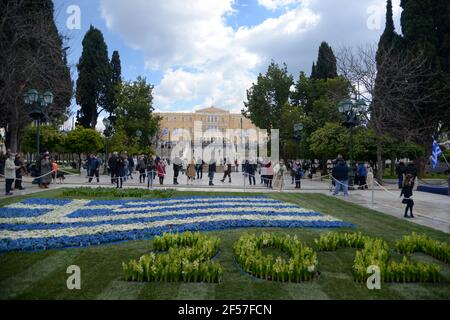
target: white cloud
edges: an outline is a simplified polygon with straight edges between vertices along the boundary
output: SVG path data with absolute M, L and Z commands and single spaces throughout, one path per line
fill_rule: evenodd
M 240 110 L 246 97 L 246 91 L 256 79 L 257 72 L 264 72 L 272 58 L 279 63 L 286 62 L 296 78 L 299 71 L 303 70 L 309 73 L 312 63 L 317 57 L 317 51 L 321 41 L 327 41 L 337 50 L 340 45 L 355 45 L 378 40 L 382 30 L 368 30 L 367 25 L 367 8 L 372 5 L 385 6 L 385 0 L 347 0 L 343 1 L 327 0 L 258 0 L 259 4 L 271 11 L 281 7 L 289 8 L 274 18 L 268 19 L 253 27 L 242 26 L 235 31 L 225 23 L 227 15 L 235 14 L 235 0 L 198 0 L 194 1 L 174 0 L 157 1 L 137 0 L 102 0 L 101 4 L 102 15 L 109 29 L 119 34 L 131 47 L 144 51 L 146 58 L 146 67 L 151 70 L 159 70 L 163 72 L 163 79 L 155 88 L 155 108 L 165 111 L 176 104 L 178 109 L 186 109 L 190 106 L 207 106 L 212 105 L 236 111 Z M 382 17 L 384 27 L 384 10 L 380 10 Z M 397 16 L 399 13 L 398 6 L 394 6 Z
M 275 11 L 276 10 L 282 7 L 283 7 L 294 4 L 299 2 L 299 0 L 258 0 L 258 4 L 269 10 Z

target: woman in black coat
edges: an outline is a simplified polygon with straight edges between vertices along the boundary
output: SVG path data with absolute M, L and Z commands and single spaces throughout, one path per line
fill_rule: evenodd
M 400 197 L 404 196 L 402 203 L 407 205 L 406 206 L 404 216 L 405 218 L 409 218 L 408 215 L 408 211 L 410 211 L 410 218 L 414 218 L 413 211 L 414 202 L 412 198 L 413 194 L 413 190 L 414 184 L 413 177 L 411 174 L 407 174 L 404 181 L 403 186 Z

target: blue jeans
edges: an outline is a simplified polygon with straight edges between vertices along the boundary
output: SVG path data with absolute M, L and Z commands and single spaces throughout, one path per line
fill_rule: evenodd
M 336 181 L 335 191 L 334 195 L 338 195 L 342 187 L 344 194 L 344 195 L 348 196 L 349 195 L 348 190 L 348 185 L 349 181 L 347 180 L 343 180 L 345 181 Z

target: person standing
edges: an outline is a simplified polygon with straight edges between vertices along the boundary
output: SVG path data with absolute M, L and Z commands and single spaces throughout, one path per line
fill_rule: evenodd
M 89 159 L 88 164 L 88 169 L 89 183 L 91 183 L 95 175 L 98 184 L 100 182 L 99 175 L 100 166 L 100 162 L 97 157 L 97 156 L 93 154 Z
M 271 161 L 270 161 L 265 165 L 266 169 L 266 185 L 269 189 L 273 189 L 273 185 L 274 175 L 274 169 Z
M 341 189 L 343 190 L 345 196 L 349 195 L 348 191 L 349 175 L 349 168 L 346 163 L 342 157 L 343 156 L 339 156 L 336 160 L 336 164 L 332 171 L 332 177 L 334 178 L 335 184 L 335 190 L 334 194 L 335 196 L 339 194 Z
M 47 151 L 44 155 L 43 159 L 41 161 L 41 170 L 40 172 L 41 176 L 40 180 L 41 186 L 41 188 L 49 188 L 50 182 L 51 184 L 52 177 L 51 175 L 52 171 L 49 153 Z
M 118 178 L 117 171 L 117 167 L 118 153 L 116 152 L 114 152 L 108 161 L 108 165 L 111 177 L 111 184 L 114 184 Z
M 215 173 L 216 171 L 216 161 L 214 158 L 210 160 L 210 163 L 208 168 L 209 186 L 214 186 L 213 182 Z
M 178 157 L 176 157 L 173 161 L 173 168 L 174 174 L 173 183 L 174 185 L 178 185 L 178 178 L 180 171 L 182 167 L 182 162 L 180 158 Z
M 116 173 L 115 175 L 117 176 L 116 181 L 116 187 L 122 189 L 123 187 L 123 183 L 125 175 L 125 168 L 126 162 L 125 164 L 126 155 L 122 155 L 117 157 L 115 166 L 116 168 Z
M 196 174 L 196 166 L 195 161 L 196 160 L 192 159 L 190 164 L 187 165 L 186 175 L 187 177 L 187 182 L 188 186 L 190 183 L 191 185 L 195 182 L 194 181 Z
M 281 161 L 277 164 L 275 166 L 273 169 L 275 178 L 274 181 L 274 187 L 279 188 L 279 191 L 282 191 L 284 187 L 285 182 L 284 181 L 284 175 L 286 174 L 287 170 L 287 168 L 284 162 L 284 160 L 279 160 Z
M 136 168 L 139 172 L 139 182 L 141 183 L 145 183 L 146 175 L 146 165 L 145 160 L 143 155 L 142 155 L 138 158 L 137 163 L 137 168 Z
M 202 179 L 203 177 L 203 161 L 200 157 L 199 159 L 197 159 L 196 165 L 196 169 L 197 179 Z
M 5 161 L 4 171 L 5 179 L 5 195 L 7 196 L 11 196 L 13 195 L 12 190 L 12 186 L 16 177 L 16 170 L 20 168 L 19 167 L 15 165 L 14 156 L 11 152 L 8 152 L 7 155 L 8 156 L 6 160 Z
M 356 176 L 358 177 L 359 189 L 363 190 L 368 188 L 367 185 L 367 169 L 364 163 L 359 163 L 357 169 Z
M 396 172 L 398 180 L 398 188 L 401 189 L 403 188 L 403 181 L 406 174 L 406 167 L 404 163 L 405 162 L 400 162 L 396 167 Z
M 297 160 L 293 165 L 294 176 L 295 180 L 295 188 L 297 189 L 301 189 L 301 179 L 303 178 L 304 174 L 302 168 L 301 162 Z
M 413 177 L 411 174 L 407 174 L 403 183 L 402 191 L 401 192 L 400 197 L 404 197 L 402 201 L 402 203 L 407 205 L 406 206 L 404 216 L 406 218 L 414 218 L 413 211 L 414 202 L 412 198 L 413 196 L 413 192 L 414 182 Z M 408 216 L 408 211 L 410 211 L 410 216 Z
M 14 162 L 15 166 L 19 168 L 16 169 L 15 189 L 20 190 L 25 190 L 25 189 L 22 185 L 22 180 L 24 175 L 26 175 L 26 168 L 22 159 L 22 158 L 21 154 L 17 154 Z
M 156 169 L 158 176 L 160 185 L 162 185 L 164 184 L 164 180 L 166 173 L 166 167 L 164 161 L 160 160 L 157 165 L 157 171 Z
M 133 174 L 135 166 L 135 163 L 133 157 L 130 155 L 129 154 L 127 161 L 128 159 L 128 176 L 126 176 L 133 180 Z
M 252 185 L 256 186 L 256 176 L 255 178 L 256 172 L 256 164 L 251 162 L 248 160 L 246 160 L 244 168 L 245 173 L 248 175 L 249 182 L 250 186 Z
M 151 179 L 151 183 L 153 186 L 153 181 L 155 180 L 156 176 L 156 167 L 157 165 L 155 161 L 152 156 L 150 156 L 147 161 L 147 173 L 148 179 Z M 150 184 L 150 181 L 149 182 Z

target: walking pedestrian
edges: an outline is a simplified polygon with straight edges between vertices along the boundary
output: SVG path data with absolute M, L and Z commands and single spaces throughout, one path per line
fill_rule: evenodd
M 407 205 L 406 206 L 404 216 L 406 218 L 414 218 L 413 211 L 414 204 L 413 197 L 413 190 L 414 184 L 413 177 L 411 174 L 407 174 L 403 183 L 402 191 L 401 192 L 400 197 L 404 197 L 402 201 L 402 203 Z M 408 216 L 408 211 L 410 211 L 410 216 Z
M 128 175 L 127 177 L 131 178 L 133 181 L 133 174 L 135 166 L 134 158 L 130 155 L 129 154 L 127 161 L 128 159 Z
M 335 196 L 339 194 L 341 189 L 343 190 L 345 196 L 349 195 L 348 191 L 349 175 L 349 168 L 341 155 L 336 160 L 336 164 L 332 171 L 332 175 L 333 179 L 335 182 L 335 190 L 334 194 Z
M 266 170 L 266 184 L 267 188 L 272 189 L 273 189 L 274 171 L 274 169 L 271 161 L 268 161 L 266 165 L 265 164 Z
M 118 158 L 118 153 L 116 152 L 114 152 L 108 161 L 108 165 L 111 177 L 111 184 L 114 184 L 118 178 L 117 162 Z
M 224 175 L 222 180 L 221 181 L 223 184 L 228 176 L 229 179 L 229 183 L 231 183 L 232 182 L 231 177 L 232 165 L 230 161 L 227 161 L 226 157 L 224 160 Z
M 87 167 L 88 165 L 88 174 L 89 178 L 88 182 L 91 183 L 95 175 L 98 184 L 99 182 L 100 184 L 99 174 L 100 166 L 100 162 L 95 154 L 92 154 L 89 159 L 88 162 Z

